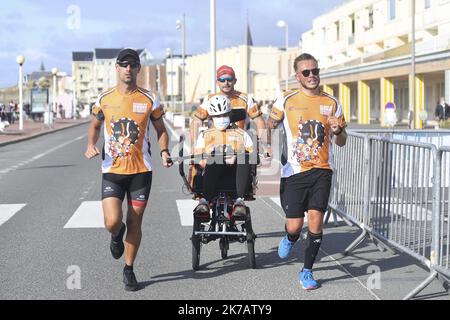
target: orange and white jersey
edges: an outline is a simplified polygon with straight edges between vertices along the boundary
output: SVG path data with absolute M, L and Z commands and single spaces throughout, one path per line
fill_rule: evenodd
M 317 96 L 309 96 L 300 90 L 294 90 L 292 91 L 284 92 L 274 103 L 270 116 L 274 121 L 283 121 L 284 132 L 285 136 L 283 149 L 281 177 L 286 177 L 315 168 L 329 169 L 334 170 L 334 164 L 332 146 L 332 131 L 328 123 L 328 116 L 334 116 L 338 118 L 339 125 L 343 128 L 347 127 L 341 106 L 337 99 L 327 94 L 322 92 Z
M 195 150 L 195 154 L 209 154 L 218 148 L 226 153 L 242 153 L 246 152 L 251 153 L 253 152 L 253 141 L 247 132 L 233 124 L 231 127 L 224 130 L 220 130 L 213 128 L 201 132 L 197 140 Z
M 259 107 L 256 102 L 251 95 L 246 94 L 238 91 L 234 91 L 231 95 L 228 96 L 232 109 L 244 109 L 248 115 L 245 120 L 241 120 L 235 123 L 243 130 L 248 122 L 249 122 L 248 118 L 253 119 L 261 115 L 262 113 Z M 203 102 L 197 109 L 193 116 L 194 116 L 203 121 L 207 119 L 209 115 L 208 110 L 208 103 L 209 99 L 216 95 L 220 95 L 223 93 L 217 93 L 208 95 L 204 98 Z
M 150 131 L 150 120 L 158 120 L 163 116 L 164 112 L 156 96 L 149 91 L 139 88 L 128 94 L 121 94 L 115 87 L 101 94 L 92 110 L 93 115 L 97 117 L 100 121 L 104 121 L 104 135 L 105 141 L 103 153 L 102 173 L 133 174 L 152 171 L 151 162 L 150 141 L 149 137 Z

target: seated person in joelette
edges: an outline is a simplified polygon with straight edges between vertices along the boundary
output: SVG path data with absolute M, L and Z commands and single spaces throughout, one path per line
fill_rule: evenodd
M 195 154 L 212 155 L 209 159 L 203 159 L 200 164 L 205 170 L 203 176 L 203 191 L 204 198 L 200 199 L 199 203 L 194 210 L 194 217 L 204 220 L 209 220 L 210 216 L 210 202 L 216 195 L 217 183 L 223 177 L 232 174 L 236 174 L 236 190 L 237 198 L 234 204 L 232 215 L 237 218 L 241 218 L 246 216 L 246 209 L 244 201 L 245 193 L 249 182 L 251 170 L 251 165 L 248 160 L 248 156 L 240 157 L 244 152 L 249 154 L 253 152 L 253 143 L 250 136 L 242 129 L 235 124 L 230 123 L 230 118 L 231 106 L 228 98 L 223 95 L 217 95 L 210 98 L 208 102 L 208 111 L 215 127 L 204 131 L 198 137 L 195 149 Z M 226 157 L 221 156 L 213 157 L 217 154 L 226 154 Z M 209 160 L 216 160 L 213 164 Z

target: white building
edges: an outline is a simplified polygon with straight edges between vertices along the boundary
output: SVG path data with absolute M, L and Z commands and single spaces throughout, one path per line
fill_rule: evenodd
M 216 51 L 216 69 L 223 65 L 229 65 L 235 70 L 237 81 L 235 88 L 240 91 L 252 94 L 256 100 L 267 103 L 273 101 L 276 97 L 280 90 L 279 79 L 284 76 L 286 68 L 282 62 L 281 56 L 284 51 L 275 47 L 260 47 L 254 46 L 249 28 L 247 26 L 244 42 L 244 44 L 228 48 L 222 49 Z M 211 57 L 210 52 L 186 57 L 186 87 L 185 95 L 187 104 L 191 104 L 198 105 L 201 99 L 211 92 L 211 80 L 212 76 Z M 166 59 L 167 75 L 167 89 L 169 93 L 173 92 L 177 99 L 181 99 L 181 74 L 182 60 L 180 56 L 174 56 L 174 59 Z M 289 53 L 298 52 L 297 48 L 294 50 L 289 49 Z M 173 91 L 172 86 L 171 79 L 173 79 Z M 217 87 L 214 91 L 218 91 Z
M 387 102 L 395 102 L 397 109 L 397 116 L 405 122 L 409 115 L 413 115 L 414 126 L 419 129 L 423 125 L 419 115 L 425 109 L 428 114 L 428 119 L 434 119 L 434 109 L 438 98 L 444 95 L 449 102 L 450 93 L 450 0 L 415 0 L 415 38 L 416 66 L 414 84 L 415 102 L 413 106 L 409 101 L 413 91 L 411 83 L 412 13 L 412 0 L 350 0 L 333 10 L 314 19 L 312 29 L 302 35 L 302 51 L 313 54 L 319 61 L 321 69 L 321 81 L 325 90 L 337 96 L 341 101 L 347 118 L 363 124 L 383 122 L 384 108 Z M 292 80 L 292 86 L 296 85 L 296 81 Z
M 77 100 L 82 103 L 94 103 L 98 95 L 102 92 L 110 88 L 115 86 L 117 82 L 115 66 L 116 59 L 119 52 L 123 48 L 97 48 L 92 52 L 72 52 L 72 75 L 73 77 Z M 154 59 L 153 55 L 146 49 L 138 49 L 137 51 L 140 57 L 142 66 L 151 63 Z

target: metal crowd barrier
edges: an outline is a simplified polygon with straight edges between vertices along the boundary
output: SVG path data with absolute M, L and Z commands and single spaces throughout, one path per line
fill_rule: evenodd
M 336 170 L 330 197 L 329 208 L 340 216 L 361 228 L 363 232 L 351 245 L 344 250 L 344 255 L 348 254 L 360 244 L 365 238 L 369 238 L 381 249 L 385 248 L 393 252 L 390 247 L 398 249 L 418 260 L 430 270 L 430 276 L 404 298 L 409 299 L 414 297 L 436 278 L 446 287 L 450 278 L 450 227 L 448 222 L 450 193 L 450 147 L 442 147 L 438 150 L 435 145 L 419 142 L 395 140 L 385 137 L 369 136 L 349 131 L 346 147 L 335 149 Z
M 441 187 L 439 213 L 439 227 L 440 233 L 439 254 L 436 269 L 441 273 L 450 279 L 450 226 L 449 222 L 450 210 L 450 160 L 450 147 L 440 147 L 441 167 Z
M 436 159 L 436 146 L 424 143 L 400 141 L 377 137 L 369 137 L 372 156 L 370 170 L 370 204 L 369 211 L 370 221 L 368 225 L 369 231 L 379 239 L 413 256 L 425 265 L 430 266 L 430 254 L 432 238 L 432 224 L 433 204 L 432 197 L 433 185 L 432 180 L 434 159 Z
M 345 148 L 334 147 L 333 151 L 336 159 L 335 163 L 336 169 L 333 178 L 333 185 L 330 196 L 329 205 L 332 211 L 336 212 L 349 224 L 355 224 L 362 228 L 366 221 L 367 217 L 366 213 L 367 209 L 364 202 L 364 196 L 368 192 L 362 186 L 367 186 L 368 184 L 366 172 L 368 167 L 368 150 L 366 150 L 368 136 L 356 133 L 351 133 L 348 137 Z
M 383 137 L 396 140 L 420 142 L 432 144 L 439 148 L 441 146 L 450 145 L 450 130 L 446 129 L 417 129 L 413 130 L 393 129 L 356 129 L 355 131 L 359 133 L 366 134 L 370 136 L 374 136 Z

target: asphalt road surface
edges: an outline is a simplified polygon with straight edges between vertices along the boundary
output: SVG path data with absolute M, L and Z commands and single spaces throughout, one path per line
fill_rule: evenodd
M 284 231 L 284 215 L 278 204 L 278 194 L 265 192 L 249 203 L 251 209 L 254 229 L 258 237 L 255 245 L 257 269 L 248 269 L 247 247 L 240 243 L 231 243 L 227 259 L 221 259 L 218 241 L 202 246 L 201 269 L 194 272 L 191 267 L 191 215 L 194 204 L 182 190 L 182 181 L 176 168 L 163 169 L 156 140 L 152 142 L 154 172 L 150 200 L 143 221 L 143 238 L 135 265 L 135 273 L 143 289 L 132 293 L 124 291 L 122 281 L 123 260 L 113 260 L 109 250 L 109 233 L 103 228 L 100 199 L 101 175 L 99 157 L 88 161 L 84 156 L 86 142 L 87 124 L 26 141 L 0 147 L 0 299 L 85 299 L 220 300 L 224 299 L 267 300 L 334 299 L 342 300 L 381 299 L 401 299 L 427 277 L 428 271 L 403 253 L 380 252 L 371 242 L 365 242 L 349 256 L 341 258 L 339 254 L 361 233 L 356 227 L 348 227 L 340 222 L 337 228 L 332 222 L 326 226 L 322 249 L 315 265 L 315 277 L 322 286 L 317 290 L 308 292 L 303 290 L 298 281 L 298 272 L 303 264 L 303 242 L 297 243 L 290 258 L 282 261 L 277 254 L 277 247 Z M 436 280 L 418 296 L 422 299 L 449 299 L 448 295 Z M 277 190 L 276 180 L 271 190 Z

